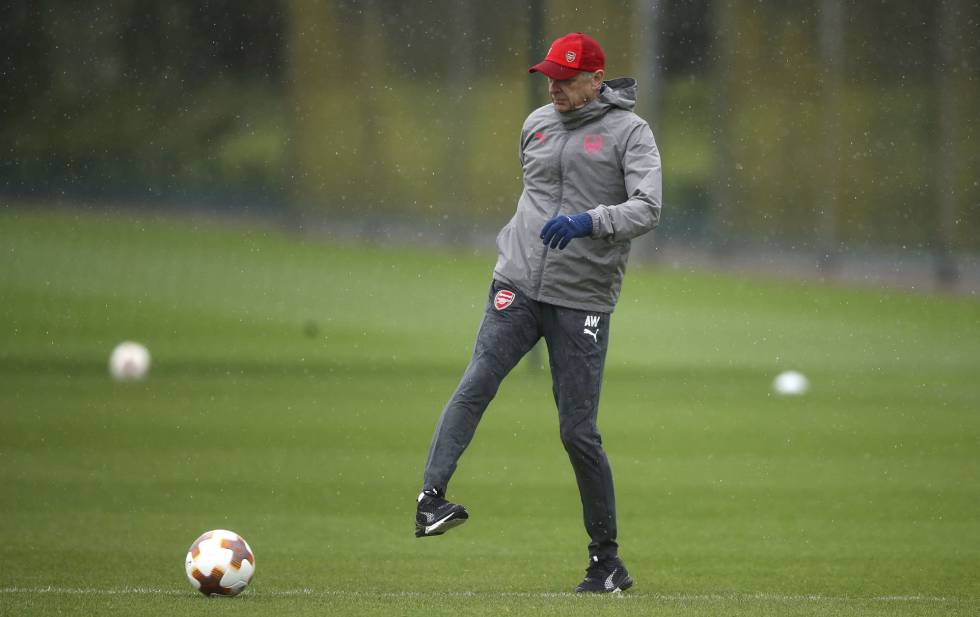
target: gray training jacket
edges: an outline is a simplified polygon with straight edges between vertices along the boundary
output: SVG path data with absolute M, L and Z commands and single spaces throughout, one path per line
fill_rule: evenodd
M 498 259 L 493 275 L 536 301 L 577 309 L 605 313 L 612 312 L 619 296 L 630 249 L 630 240 L 654 228 L 659 223 L 662 197 L 660 155 L 652 132 L 647 123 L 632 111 L 635 104 L 635 79 L 621 78 L 606 82 L 600 96 L 582 108 L 565 114 L 556 112 L 551 103 L 530 113 L 522 128 L 520 158 L 523 168 L 523 190 L 513 217 L 497 236 Z M 558 214 L 573 215 L 587 210 L 594 220 L 592 237 L 573 239 L 563 251 L 545 247 L 539 235 L 546 222 Z

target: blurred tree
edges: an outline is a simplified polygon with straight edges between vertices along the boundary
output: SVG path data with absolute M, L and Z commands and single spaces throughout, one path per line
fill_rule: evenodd
M 737 41 L 734 9 L 728 0 L 720 0 L 714 4 L 710 18 L 715 33 L 711 48 L 714 65 L 714 86 L 711 100 L 712 116 L 712 143 L 715 153 L 711 192 L 712 198 L 708 226 L 708 243 L 718 256 L 725 256 L 731 249 L 733 226 L 732 218 L 736 215 L 734 164 L 732 152 L 733 140 L 731 127 L 734 101 L 733 82 L 736 74 L 733 65 L 735 57 Z
M 521 185 L 516 138 L 528 108 L 548 102 L 544 81 L 525 72 L 553 38 L 572 30 L 592 32 L 605 46 L 609 76 L 636 75 L 640 85 L 639 110 L 653 121 L 666 166 L 663 240 L 709 242 L 720 252 L 760 244 L 803 251 L 830 264 L 836 254 L 872 246 L 933 253 L 940 267 L 959 250 L 980 250 L 980 189 L 975 176 L 980 164 L 980 36 L 980 3 L 958 1 L 849 3 L 833 0 L 775 3 L 705 0 L 567 3 L 556 0 L 503 0 L 490 4 L 434 0 L 408 3 L 395 0 L 174 0 L 167 4 L 120 0 L 39 0 L 0 5 L 0 102 L 4 115 L 0 138 L 8 149 L 0 162 L 0 189 L 6 193 L 89 196 L 281 206 L 285 201 L 357 217 L 382 212 L 426 219 L 447 228 L 485 217 L 497 225 L 511 213 Z
M 952 286 L 958 277 L 958 268 L 952 251 L 956 210 L 956 174 L 955 131 L 958 123 L 956 107 L 954 103 L 954 86 L 956 23 L 960 16 L 959 0 L 939 0 L 940 14 L 936 22 L 935 40 L 938 47 L 936 68 L 939 127 L 935 144 L 936 199 L 937 203 L 934 246 L 933 250 L 935 261 L 936 277 L 943 285 Z
M 819 39 L 821 74 L 820 93 L 823 128 L 822 134 L 821 185 L 818 193 L 819 201 L 816 212 L 818 219 L 816 230 L 818 234 L 818 265 L 824 273 L 834 272 L 838 265 L 837 230 L 839 199 L 839 153 L 841 104 L 843 39 L 843 24 L 841 0 L 821 0 L 819 11 Z
M 0 78 L 0 110 L 5 118 L 16 117 L 30 109 L 32 98 L 49 87 L 51 70 L 44 64 L 49 54 L 49 40 L 45 33 L 41 6 L 36 3 L 2 3 L 0 7 Z

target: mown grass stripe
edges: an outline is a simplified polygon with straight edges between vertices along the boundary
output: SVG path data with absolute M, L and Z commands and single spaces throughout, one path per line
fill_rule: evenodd
M 833 603 L 864 602 L 927 603 L 937 602 L 952 603 L 962 603 L 964 599 L 952 597 L 913 595 L 896 595 L 865 597 L 831 596 L 812 594 L 742 593 L 720 594 L 647 594 L 627 592 L 613 595 L 622 599 L 643 599 L 668 602 L 691 602 L 698 601 L 721 602 L 740 601 Z M 459 591 L 440 592 L 432 591 L 377 591 L 294 589 L 277 591 L 264 591 L 248 590 L 248 595 L 271 597 L 294 597 L 298 596 L 327 597 L 444 598 L 490 597 L 511 598 L 553 598 L 586 597 L 570 592 L 523 592 Z M 90 588 L 43 587 L 30 588 L 21 587 L 0 588 L 0 594 L 106 595 L 194 595 L 192 591 L 143 587 L 106 589 Z

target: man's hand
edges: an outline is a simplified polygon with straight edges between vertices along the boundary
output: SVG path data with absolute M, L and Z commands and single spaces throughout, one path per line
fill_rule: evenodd
M 589 236 L 592 232 L 593 225 L 591 215 L 587 212 L 571 216 L 560 215 L 549 220 L 542 229 L 540 235 L 544 243 L 552 248 L 564 249 L 573 238 Z

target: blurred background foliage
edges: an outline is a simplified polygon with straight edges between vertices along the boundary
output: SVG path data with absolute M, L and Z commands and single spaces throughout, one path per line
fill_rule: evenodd
M 39 0 L 0 5 L 1 142 L 0 191 L 9 196 L 209 203 L 330 216 L 398 215 L 424 222 L 448 218 L 493 228 L 511 215 L 521 184 L 517 154 L 520 125 L 530 107 L 548 102 L 543 77 L 527 75 L 527 67 L 555 37 L 575 29 L 593 33 L 606 48 L 608 76 L 634 75 L 640 82 L 639 112 L 653 124 L 665 161 L 665 228 L 669 239 L 708 243 L 722 250 L 745 243 L 799 246 L 828 254 L 845 247 L 913 248 L 940 253 L 980 250 L 980 76 L 980 3 L 969 0 L 854 2 L 816 0 L 789 3 L 713 0 L 564 3 L 558 0 L 477 2 L 376 0 L 96 1 Z

